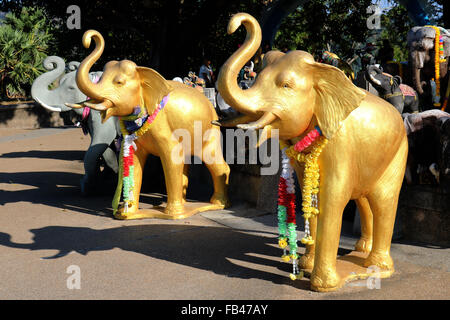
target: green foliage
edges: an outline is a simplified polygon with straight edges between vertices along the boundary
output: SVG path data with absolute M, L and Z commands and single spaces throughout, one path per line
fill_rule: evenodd
M 304 50 L 316 55 L 316 59 L 325 50 L 330 50 L 346 61 L 362 53 L 355 50 L 364 48 L 369 43 L 375 44 L 375 50 L 370 53 L 376 56 L 377 50 L 381 48 L 383 40 L 387 40 L 394 51 L 394 61 L 408 61 L 407 33 L 414 25 L 409 17 L 406 9 L 395 0 L 383 1 L 389 5 L 381 14 L 381 30 L 377 31 L 368 29 L 366 22 L 371 13 L 367 13 L 367 8 L 372 4 L 377 4 L 381 1 L 373 0 L 350 1 L 344 0 L 310 0 L 284 19 L 276 35 L 274 44 L 276 48 L 293 50 L 298 49 Z M 429 10 L 434 13 L 431 18 L 439 22 L 443 21 L 442 11 L 438 1 L 429 1 L 427 5 Z M 353 67 L 357 72 L 360 62 L 358 58 Z
M 300 7 L 294 12 L 285 18 L 278 31 L 275 38 L 274 46 L 279 49 L 300 49 L 318 55 L 323 51 L 330 49 L 342 58 L 350 58 L 353 56 L 355 43 L 364 42 L 369 34 L 369 30 L 366 26 L 366 20 L 368 16 L 366 12 L 367 8 L 371 3 L 371 0 L 352 1 L 340 0 L 310 0 Z
M 10 98 L 24 97 L 35 78 L 44 71 L 42 65 L 51 37 L 48 27 L 47 21 L 41 9 L 23 7 L 19 14 L 9 13 L 0 28 L 0 96 Z
M 394 60 L 399 62 L 408 60 L 407 36 L 407 32 L 414 26 L 413 22 L 409 19 L 407 11 L 404 7 L 392 1 L 392 7 L 381 16 L 381 27 L 382 25 L 381 40 L 388 40 L 391 46 L 394 50 Z
M 130 59 L 138 65 L 154 68 L 168 79 L 178 76 L 185 76 L 191 70 L 197 73 L 204 57 L 209 57 L 216 72 L 225 61 L 236 49 L 238 44 L 243 42 L 246 33 L 241 31 L 231 36 L 225 31 L 231 14 L 243 11 L 259 17 L 266 1 L 257 0 L 132 0 L 119 2 L 110 0 L 95 1 L 89 0 L 21 0 L 21 4 L 43 8 L 51 19 L 57 26 L 55 35 L 56 39 L 56 46 L 51 48 L 53 54 L 63 57 L 68 61 L 74 60 L 81 61 L 90 53 L 93 47 L 87 49 L 82 46 L 81 39 L 84 32 L 89 29 L 94 29 L 100 32 L 105 39 L 105 49 L 99 61 L 93 66 L 92 70 L 101 70 L 106 62 L 113 60 Z M 76 3 L 81 9 L 81 29 L 69 30 L 65 24 L 69 15 L 66 11 L 68 6 Z M 0 10 L 15 10 L 20 5 L 15 5 L 13 1 L 0 0 Z

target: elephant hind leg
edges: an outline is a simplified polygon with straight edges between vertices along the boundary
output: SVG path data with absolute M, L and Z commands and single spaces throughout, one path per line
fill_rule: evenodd
M 216 129 L 210 133 L 215 133 L 207 141 L 202 150 L 201 158 L 208 169 L 212 177 L 214 188 L 214 193 L 210 200 L 212 204 L 224 205 L 224 208 L 231 206 L 228 198 L 227 189 L 229 182 L 230 169 L 228 165 L 225 161 L 223 155 L 220 142 L 220 131 Z
M 211 203 L 215 204 L 222 205 L 226 208 L 230 206 L 230 203 L 228 197 L 227 189 L 229 181 L 230 168 L 227 163 L 225 161 L 218 163 L 208 163 L 204 162 L 209 171 L 212 177 L 214 188 L 214 193 L 210 200 Z
M 373 190 L 367 196 L 369 203 L 373 213 L 373 244 L 371 252 L 365 261 L 363 266 L 376 266 L 383 270 L 394 271 L 393 262 L 390 253 L 390 249 L 395 220 L 398 202 L 398 198 L 400 191 L 406 166 L 407 150 L 408 146 L 406 136 L 405 136 L 394 158 Z
M 355 200 L 360 215 L 361 225 L 361 236 L 355 245 L 355 250 L 361 252 L 370 252 L 372 248 L 373 230 L 373 215 L 367 197 L 362 197 Z

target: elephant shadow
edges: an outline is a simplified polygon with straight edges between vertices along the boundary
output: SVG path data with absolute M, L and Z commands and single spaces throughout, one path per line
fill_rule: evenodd
M 0 245 L 7 247 L 28 250 L 57 250 L 56 254 L 41 259 L 57 259 L 74 252 L 87 256 L 88 252 L 111 250 L 116 248 L 145 255 L 146 256 L 208 271 L 234 278 L 247 279 L 255 278 L 270 281 L 276 284 L 286 284 L 305 290 L 309 290 L 309 280 L 305 279 L 293 282 L 289 279 L 288 275 L 291 270 L 291 263 L 284 263 L 272 258 L 280 256 L 282 250 L 275 246 L 276 242 L 275 235 L 266 236 L 247 233 L 242 230 L 237 230 L 225 227 L 199 226 L 166 224 L 150 224 L 144 225 L 125 226 L 100 230 L 83 227 L 51 226 L 30 230 L 34 235 L 31 243 L 19 243 L 11 242 L 11 235 L 0 232 Z M 269 267 L 278 269 L 282 274 L 262 270 Z
M 26 172 L 16 172 L 8 173 L 0 172 L 0 183 L 35 187 L 12 191 L 0 189 L 0 205 L 17 202 L 25 201 L 37 204 L 41 204 L 64 209 L 74 209 L 83 213 L 97 215 L 112 216 L 111 202 L 117 183 L 116 174 L 103 170 L 104 175 L 100 176 L 102 182 L 95 191 L 95 196 L 88 197 L 81 195 L 80 184 L 83 175 L 71 172 L 36 171 Z M 157 193 L 162 195 L 141 194 L 141 202 L 153 205 L 158 205 L 167 200 L 164 178 L 161 162 L 158 157 L 150 156 L 144 170 L 144 177 L 142 189 L 144 193 Z M 188 199 L 207 201 L 211 195 L 209 191 L 212 191 L 212 182 L 204 165 L 193 165 L 190 174 L 190 186 L 188 190 Z M 16 159 L 21 158 L 52 159 L 76 161 L 82 161 L 85 151 L 71 150 L 60 151 L 56 150 L 32 150 L 27 152 L 13 152 L 1 154 L 0 158 Z
M 1 155 L 2 158 L 29 158 L 48 159 L 65 160 L 82 161 L 84 156 L 85 151 L 77 150 L 59 150 L 51 151 L 33 150 L 23 152 L 14 152 L 6 153 Z

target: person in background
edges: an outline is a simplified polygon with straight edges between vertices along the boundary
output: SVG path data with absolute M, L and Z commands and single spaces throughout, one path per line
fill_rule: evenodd
M 200 68 L 198 76 L 204 80 L 205 82 L 205 86 L 208 88 L 214 87 L 215 80 L 213 72 L 211 65 L 211 61 L 208 59 L 204 59 L 203 64 Z

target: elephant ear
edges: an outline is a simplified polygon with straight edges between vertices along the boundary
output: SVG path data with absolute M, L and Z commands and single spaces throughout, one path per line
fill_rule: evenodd
M 142 86 L 144 102 L 146 107 L 150 112 L 162 101 L 163 97 L 170 93 L 173 89 L 173 88 L 166 79 L 162 77 L 159 73 L 152 69 L 144 67 L 137 67 L 136 69 L 138 73 L 141 80 L 141 86 Z
M 402 80 L 401 76 L 397 75 L 392 78 L 393 80 L 393 85 L 394 87 L 398 87 L 401 83 L 402 85 Z
M 331 139 L 339 129 L 342 123 L 353 110 L 357 108 L 365 97 L 366 93 L 354 85 L 341 70 L 330 65 L 315 62 L 310 65 L 313 67 L 314 88 L 317 94 L 316 99 L 314 113 L 318 121 L 320 127 L 324 135 L 327 139 Z

